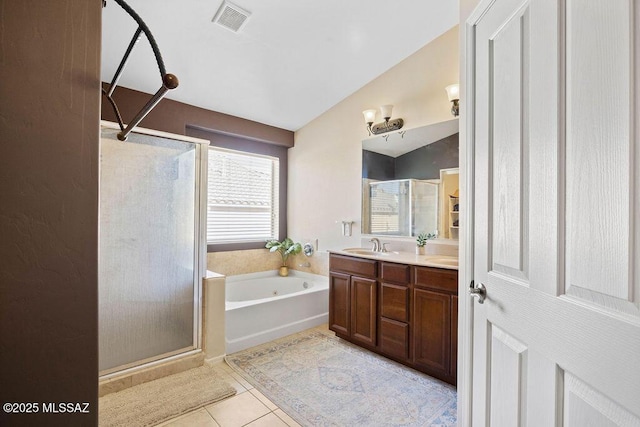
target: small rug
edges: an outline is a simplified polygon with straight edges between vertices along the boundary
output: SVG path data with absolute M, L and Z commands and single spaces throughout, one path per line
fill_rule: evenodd
M 226 356 L 227 363 L 268 398 L 303 426 L 455 426 L 457 422 L 457 396 L 455 387 L 351 344 L 334 336 L 331 332 L 316 328 Z
M 236 390 L 218 376 L 210 365 L 206 365 L 131 387 L 127 389 L 101 397 L 99 401 L 99 427 L 116 427 L 153 426 L 190 411 L 220 400 L 235 394 Z

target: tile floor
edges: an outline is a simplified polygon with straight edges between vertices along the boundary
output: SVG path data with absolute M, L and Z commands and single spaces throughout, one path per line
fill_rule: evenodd
M 158 425 L 164 427 L 239 427 L 243 426 L 258 427 L 296 427 L 301 426 L 239 375 L 232 370 L 224 361 L 213 365 L 219 375 L 237 390 L 237 394 L 231 397 L 196 410 Z

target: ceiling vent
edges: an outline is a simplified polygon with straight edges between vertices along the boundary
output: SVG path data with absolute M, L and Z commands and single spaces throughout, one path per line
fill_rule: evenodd
M 231 3 L 224 1 L 214 17 L 212 21 L 217 24 L 234 32 L 238 32 L 245 23 L 250 15 L 250 13 L 243 9 Z

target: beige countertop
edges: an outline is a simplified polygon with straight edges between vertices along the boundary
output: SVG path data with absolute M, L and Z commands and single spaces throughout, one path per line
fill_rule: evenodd
M 408 252 L 397 252 L 393 251 L 387 252 L 374 252 L 365 248 L 349 248 L 341 250 L 329 250 L 330 253 L 369 259 L 406 264 L 456 270 L 458 270 L 458 257 L 431 254 L 427 255 L 420 255 Z

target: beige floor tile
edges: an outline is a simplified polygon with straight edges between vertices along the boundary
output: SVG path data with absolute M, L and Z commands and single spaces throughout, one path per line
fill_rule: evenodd
M 208 412 L 203 408 L 194 411 L 174 419 L 161 424 L 156 427 L 219 427 L 219 426 Z
M 246 425 L 248 426 L 253 427 L 287 427 L 287 424 L 274 414 L 270 413 Z
M 257 398 L 264 404 L 272 411 L 278 409 L 277 405 L 272 402 L 263 394 L 259 391 L 254 388 L 253 388 L 248 391 L 252 394 Z
M 253 385 L 252 385 L 240 375 L 234 371 L 232 371 L 231 374 L 232 377 L 244 387 L 248 390 L 249 390 L 253 389 Z
M 253 395 L 250 393 L 243 393 L 214 404 L 204 407 L 211 415 L 218 424 L 222 427 L 230 427 L 243 426 L 267 414 L 271 411 Z
M 225 381 L 236 390 L 237 394 L 239 394 L 247 391 L 247 388 L 241 384 L 238 380 L 229 373 L 225 372 L 218 372 L 221 378 Z
M 301 427 L 301 425 L 299 424 L 281 409 L 276 409 L 273 413 L 279 417 L 281 419 L 290 427 Z

